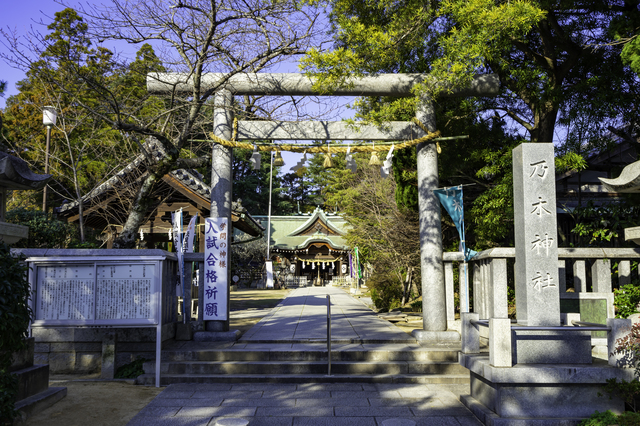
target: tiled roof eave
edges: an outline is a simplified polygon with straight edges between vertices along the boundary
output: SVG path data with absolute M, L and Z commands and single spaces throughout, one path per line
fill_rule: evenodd
M 285 239 L 281 241 L 273 246 L 275 248 L 285 250 L 300 250 L 298 251 L 306 250 L 311 244 L 316 243 L 325 243 L 329 245 L 332 250 L 338 250 L 349 251 L 350 247 L 347 245 L 337 243 L 329 238 L 323 237 L 319 237 L 315 236 L 315 237 L 308 238 L 304 241 L 298 244 L 297 241 L 293 241 Z
M 343 232 L 341 231 L 332 224 L 324 213 L 323 210 L 318 207 L 314 212 L 314 214 L 303 224 L 291 233 L 290 236 L 297 236 L 309 228 L 318 218 L 331 230 L 342 237 Z

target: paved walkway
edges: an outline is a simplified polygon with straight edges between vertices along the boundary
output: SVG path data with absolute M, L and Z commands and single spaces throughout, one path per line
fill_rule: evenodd
M 129 426 L 167 425 L 214 426 L 219 419 L 240 418 L 249 421 L 250 426 L 407 426 L 413 425 L 476 426 L 482 425 L 459 400 L 459 394 L 469 394 L 469 385 L 336 383 L 283 384 L 263 383 L 219 384 L 184 384 L 170 385 L 131 420 Z M 246 333 L 233 347 L 258 346 L 267 349 L 289 343 L 294 348 L 304 346 L 319 340 L 326 340 L 327 295 L 331 296 L 332 312 L 332 342 L 366 344 L 419 346 L 411 336 L 384 320 L 379 319 L 370 309 L 340 289 L 329 287 L 310 287 L 293 290 L 277 307 Z
M 340 288 L 328 287 L 307 287 L 294 289 L 283 301 L 258 323 L 241 337 L 240 342 L 255 343 L 300 343 L 327 339 L 327 295 L 331 298 L 331 341 L 337 343 L 404 343 L 415 342 L 414 338 L 387 321 L 379 318 L 366 306 Z
M 218 420 L 226 418 L 240 418 L 249 421 L 249 426 L 381 426 L 389 419 L 405 420 L 405 424 L 396 422 L 394 426 L 410 426 L 409 420 L 420 426 L 478 426 L 482 425 L 458 399 L 459 393 L 468 393 L 468 386 L 454 385 L 372 384 L 339 383 L 333 384 L 283 384 L 252 383 L 248 384 L 178 384 L 169 386 L 127 424 L 131 426 L 205 426 L 214 426 Z

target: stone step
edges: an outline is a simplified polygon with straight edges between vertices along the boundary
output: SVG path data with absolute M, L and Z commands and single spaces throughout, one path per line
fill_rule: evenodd
M 200 375 L 216 375 L 221 374 L 244 375 L 297 375 L 322 374 L 327 372 L 327 361 L 292 361 L 288 362 L 270 361 L 225 361 L 221 362 L 201 361 L 188 361 L 184 362 L 162 362 L 161 367 L 161 374 Z M 442 374 L 462 374 L 468 371 L 456 362 L 393 361 L 379 362 L 331 362 L 331 370 L 333 374 L 342 375 L 419 375 Z M 155 373 L 155 362 L 147 362 L 144 367 L 145 373 L 151 374 Z
M 67 395 L 67 387 L 47 387 L 47 389 L 16 402 L 15 407 L 16 410 L 22 413 L 23 418 L 27 418 L 51 406 Z
M 18 388 L 16 396 L 16 400 L 21 400 L 45 391 L 49 388 L 49 365 L 33 365 L 13 372 L 11 374 L 16 376 L 18 381 Z
M 259 350 L 232 349 L 228 350 L 162 350 L 162 362 L 197 361 L 211 361 L 215 362 L 230 361 L 327 361 L 327 350 L 271 350 L 267 349 Z M 407 361 L 458 362 L 458 351 L 449 349 L 429 349 L 427 350 L 336 350 L 331 352 L 332 361 L 361 361 Z
M 352 344 L 361 345 L 410 344 L 418 344 L 416 339 L 407 334 L 389 338 L 355 338 L 336 336 L 332 336 L 332 344 L 348 345 Z M 324 344 L 326 347 L 326 337 L 313 337 L 301 339 L 284 338 L 280 339 L 276 337 L 274 338 L 262 338 L 248 337 L 242 336 L 237 343 L 248 344 L 273 344 L 277 345 L 290 344 Z
M 163 385 L 172 383 L 261 382 L 280 382 L 287 383 L 322 382 L 421 383 L 469 383 L 469 372 L 458 363 L 460 344 L 436 344 L 428 347 L 410 343 L 394 344 L 337 344 L 332 341 L 331 362 L 331 376 L 326 375 L 328 368 L 326 343 L 316 342 L 289 342 L 285 344 L 258 344 L 242 342 L 169 342 L 162 352 L 161 372 Z M 154 385 L 155 371 L 155 360 L 144 364 L 145 373 L 136 380 L 137 384 Z
M 161 375 L 161 386 L 180 383 L 406 383 L 429 384 L 470 384 L 469 373 L 462 374 L 403 375 L 385 374 L 366 375 L 334 374 L 330 375 L 320 374 L 288 375 L 235 375 L 231 374 L 209 375 L 175 375 L 169 374 Z M 155 374 L 143 374 L 136 379 L 136 385 L 155 386 Z

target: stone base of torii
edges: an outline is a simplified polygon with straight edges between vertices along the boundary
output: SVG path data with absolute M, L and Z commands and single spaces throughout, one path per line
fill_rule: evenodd
M 447 318 L 442 254 L 441 219 L 440 203 L 432 192 L 438 187 L 438 161 L 435 143 L 417 144 L 417 168 L 418 176 L 423 316 L 423 330 L 415 330 L 414 335 L 417 339 L 435 342 L 442 341 L 460 341 L 459 332 L 447 330 Z M 320 122 L 302 122 L 290 123 L 238 121 L 238 140 L 378 140 L 397 141 L 406 139 L 408 134 L 418 139 L 426 133 L 413 123 L 394 123 L 384 130 L 371 126 L 361 126 L 357 129 L 351 129 L 338 123 Z M 313 80 L 301 74 L 238 74 L 229 78 L 215 94 L 214 136 L 231 141 L 233 130 L 232 102 L 235 95 L 304 96 L 320 96 L 312 88 Z M 413 96 L 412 90 L 415 85 L 432 78 L 425 74 L 382 74 L 377 76 L 354 78 L 345 88 L 334 90 L 329 96 L 389 96 L 406 97 Z M 232 149 L 214 143 L 212 152 L 211 207 L 211 217 L 228 217 L 230 222 L 232 193 Z M 153 93 L 181 92 L 192 91 L 192 81 L 187 75 L 178 73 L 148 74 L 147 82 L 148 90 Z M 475 78 L 469 86 L 463 89 L 446 91 L 442 96 L 495 96 L 499 89 L 499 81 L 495 75 L 483 75 Z M 431 133 L 437 129 L 433 105 L 427 98 L 422 98 L 415 116 Z M 205 327 L 208 332 L 225 332 L 229 330 L 228 311 L 225 321 L 207 321 Z M 213 73 L 204 75 L 202 80 L 203 90 L 217 85 L 228 76 Z

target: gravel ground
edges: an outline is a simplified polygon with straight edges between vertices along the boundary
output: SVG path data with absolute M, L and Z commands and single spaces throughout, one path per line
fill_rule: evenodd
M 67 378 L 52 376 L 50 386 L 67 387 L 67 396 L 52 406 L 30 418 L 23 424 L 31 426 L 107 426 L 126 425 L 135 415 L 158 395 L 165 387 L 159 388 L 133 385 L 131 380 L 127 381 L 112 381 L 92 380 L 91 376 Z

